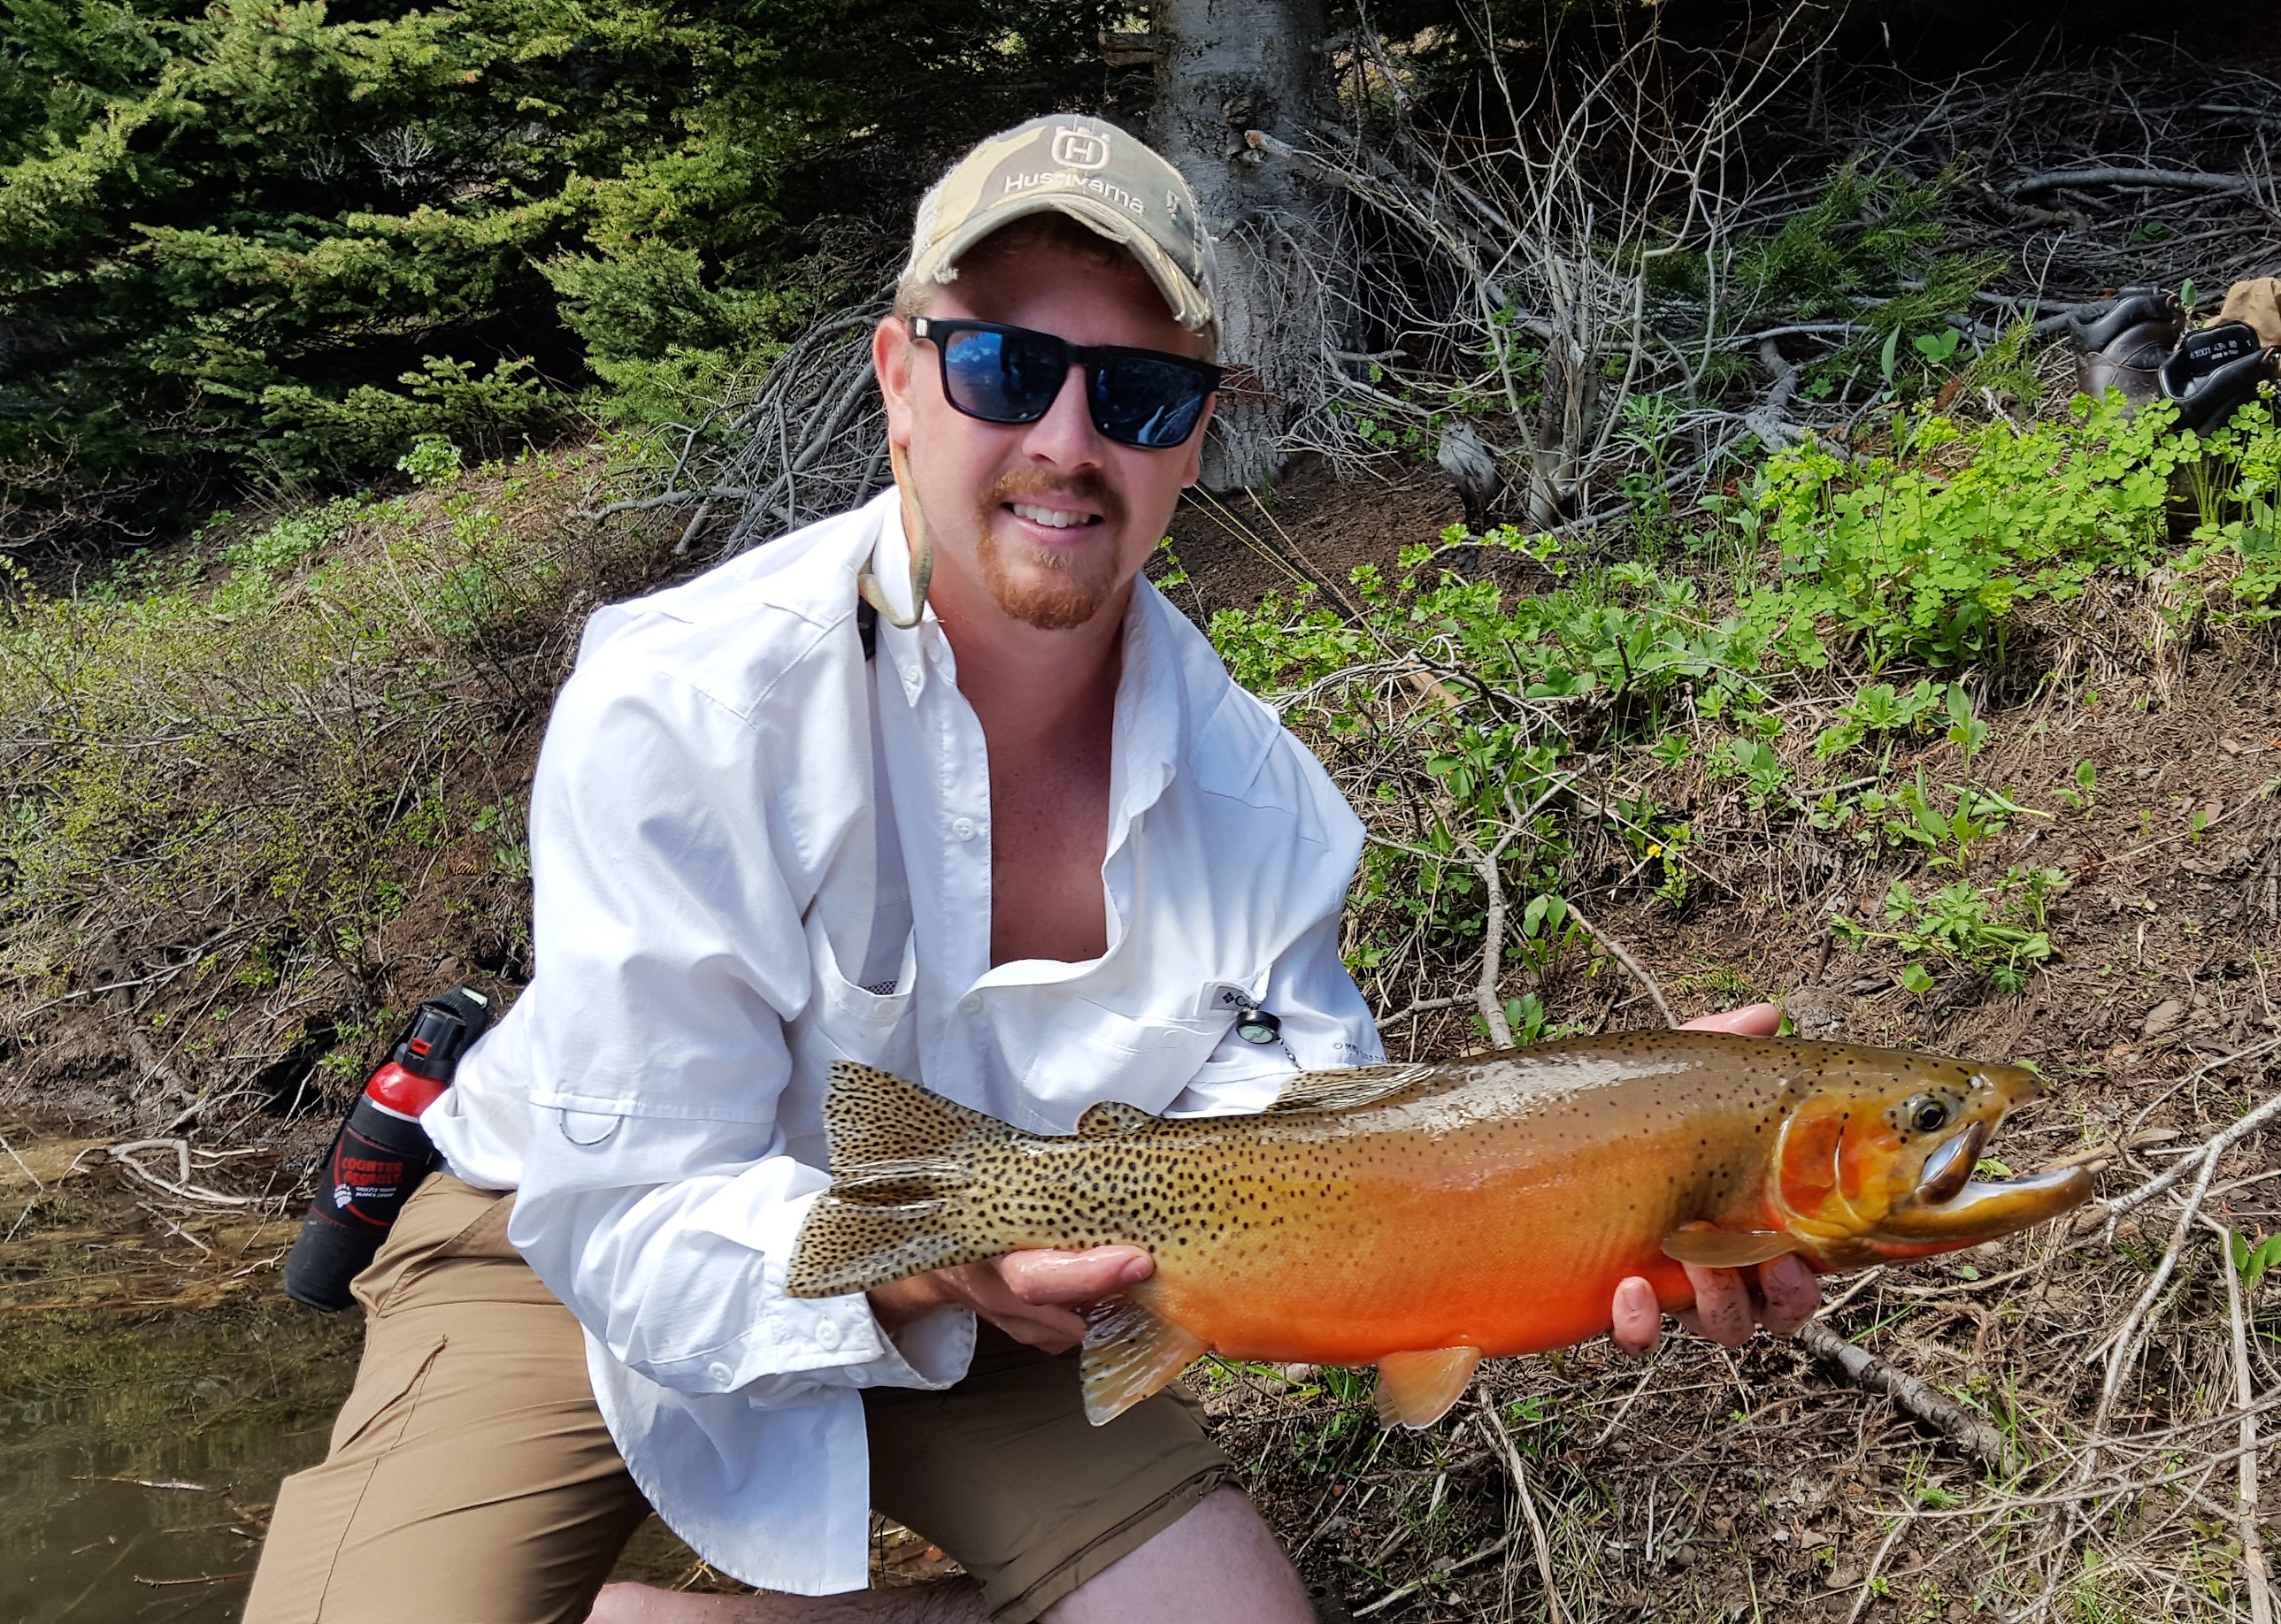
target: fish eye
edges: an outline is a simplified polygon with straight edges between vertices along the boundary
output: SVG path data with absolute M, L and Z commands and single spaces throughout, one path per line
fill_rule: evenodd
M 1951 1110 L 1946 1102 L 1933 1097 L 1918 1097 L 1905 1107 L 1904 1114 L 1910 1128 L 1919 1133 L 1929 1134 L 1938 1131 L 1951 1120 Z

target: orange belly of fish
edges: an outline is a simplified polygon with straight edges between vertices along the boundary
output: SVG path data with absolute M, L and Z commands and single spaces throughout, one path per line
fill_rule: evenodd
M 1228 1358 L 1340 1364 L 1365 1364 L 1391 1352 L 1473 1346 L 1492 1355 L 1534 1352 L 1575 1343 L 1608 1329 L 1615 1286 L 1628 1275 L 1649 1279 L 1666 1309 L 1692 1301 L 1684 1271 L 1659 1250 L 1674 1218 L 1665 1200 L 1633 1205 L 1604 1193 L 1592 1199 L 1566 1178 L 1521 1195 L 1395 1184 L 1375 1189 L 1358 1184 L 1341 1221 L 1308 1223 L 1297 1208 L 1219 1243 L 1159 1251 L 1157 1274 L 1136 1296 Z

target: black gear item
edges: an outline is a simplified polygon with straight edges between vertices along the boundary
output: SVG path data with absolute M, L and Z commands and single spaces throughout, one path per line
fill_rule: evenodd
M 2224 322 L 2187 335 L 2159 371 L 2161 396 L 2177 404 L 2179 426 L 2200 431 L 2223 426 L 2238 408 L 2257 396 L 2260 385 L 2276 381 L 2275 351 L 2265 347 L 2255 329 L 2246 322 Z
M 283 1287 L 291 1298 L 325 1312 L 337 1312 L 352 1305 L 352 1281 L 369 1264 L 414 1191 L 440 1160 L 419 1119 L 421 1112 L 447 1089 L 460 1058 L 491 1023 L 491 1004 L 483 995 L 463 988 L 424 1001 L 369 1079 L 336 1137 L 301 1231 L 283 1271 Z
M 2184 328 L 2184 312 L 2175 295 L 2155 288 L 2128 288 L 2113 298 L 2079 306 L 2068 316 L 2068 327 L 2076 353 L 2078 390 L 2095 398 L 2103 398 L 2108 389 L 2119 389 L 2133 409 L 2160 396 L 2159 368 L 2178 342 Z

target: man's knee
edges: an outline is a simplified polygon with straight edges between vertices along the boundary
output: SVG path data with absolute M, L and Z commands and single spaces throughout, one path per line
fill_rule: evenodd
M 1315 1615 L 1302 1582 L 1264 1521 L 1239 1490 L 1226 1486 L 1207 1496 L 1175 1522 L 1099 1574 L 1044 1613 L 1045 1624 L 1311 1624 Z
M 324 1462 L 288 1480 L 281 1491 L 245 1613 L 246 1624 L 397 1624 L 404 1619 L 479 1624 L 543 1624 L 581 1620 L 619 1550 L 649 1510 L 626 1472 L 593 1398 L 577 1324 L 503 1242 L 504 1204 L 445 1180 L 422 1188 L 374 1272 L 390 1289 L 371 1297 L 365 1354 Z

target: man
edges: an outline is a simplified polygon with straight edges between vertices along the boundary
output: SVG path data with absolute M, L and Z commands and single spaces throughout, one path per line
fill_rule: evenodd
M 366 1357 L 325 1463 L 284 1485 L 247 1620 L 577 1620 L 649 1505 L 715 1566 L 778 1595 L 704 1599 L 614 1586 L 592 1617 L 1306 1623 L 1305 1595 L 1184 1400 L 1168 1391 L 1095 1431 L 1082 1420 L 1072 1358 L 1085 1306 L 1147 1275 L 1137 1248 L 1019 1254 L 839 1299 L 788 1298 L 783 1270 L 823 1163 L 821 1091 L 833 1058 L 874 1063 L 1020 1127 L 1060 1133 L 1107 1097 L 1171 1112 L 1257 1109 L 1298 1069 L 1380 1059 L 1369 1013 L 1336 955 L 1360 827 L 1318 766 L 1138 574 L 1197 466 L 1216 378 L 1208 242 L 1178 173 L 1123 132 L 1092 119 L 1046 118 L 981 144 L 928 195 L 896 309 L 874 335 L 898 489 L 673 590 L 596 615 L 550 726 L 531 809 L 537 976 L 427 1120 L 447 1157 L 357 1288 L 370 1313 Z M 862 1593 L 871 1506 L 937 1540 L 974 1575 L 930 1590 Z M 1732 1274 L 1699 1281 L 1705 1313 L 1729 1341 L 1750 1334 L 1751 1301 Z M 1653 1294 L 1628 1281 L 1616 1301 L 1620 1337 L 1643 1348 L 1658 1332 Z M 1815 1299 L 1805 1272 L 1769 1277 L 1769 1320 L 1792 1324 Z M 1280 1042 L 1247 1043 L 1234 1017 L 1260 1007 L 1280 1018 Z

